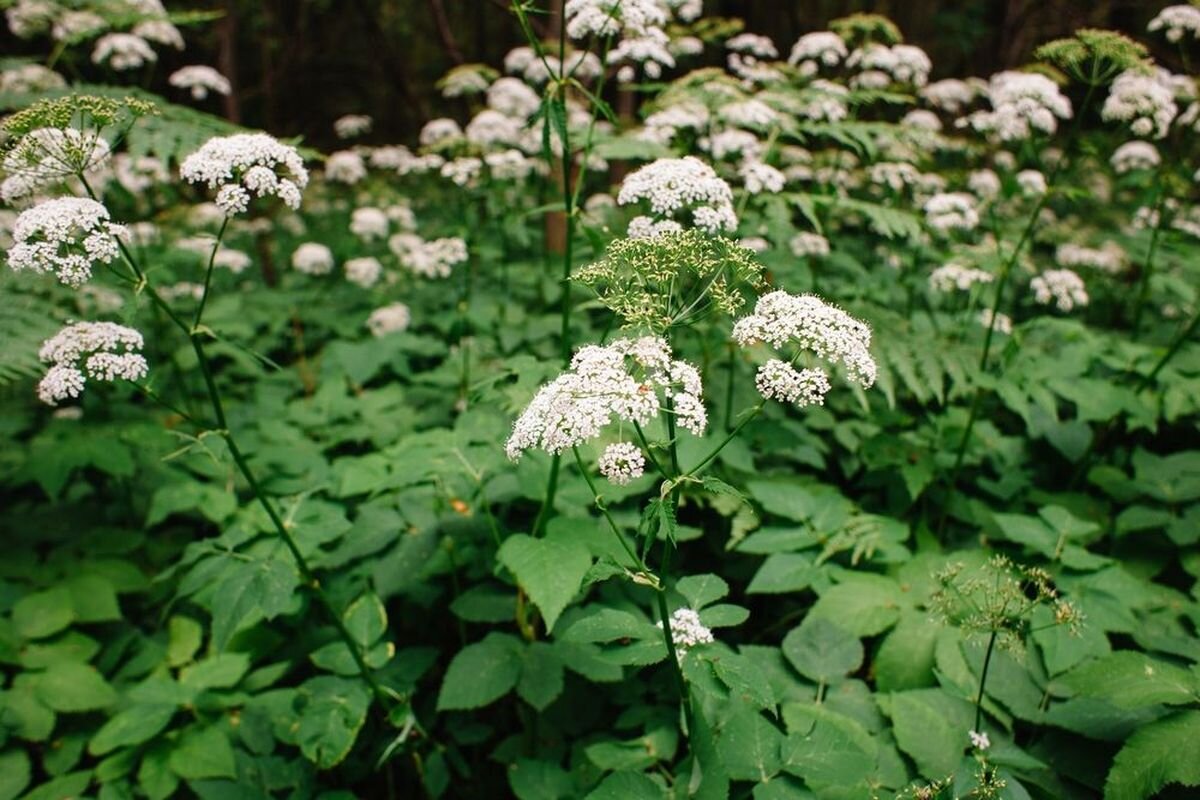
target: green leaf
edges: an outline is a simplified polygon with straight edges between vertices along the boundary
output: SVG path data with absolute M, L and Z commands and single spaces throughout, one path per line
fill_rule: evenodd
M 585 800 L 665 800 L 667 794 L 663 787 L 656 783 L 644 774 L 632 772 L 615 772 L 606 777 L 597 787 L 587 794 Z
M 176 615 L 171 617 L 168 623 L 168 641 L 166 654 L 168 664 L 173 667 L 178 667 L 188 663 L 199 649 L 202 643 L 203 629 L 200 623 L 188 617 Z
M 687 778 L 686 788 L 689 796 L 699 800 L 726 800 L 729 796 L 729 780 L 712 727 L 706 715 L 698 692 L 694 686 L 690 691 L 693 714 L 692 727 L 688 744 L 693 754 L 692 767 Z
M 515 687 L 520 675 L 522 663 L 519 641 L 512 636 L 493 632 L 482 641 L 466 646 L 455 655 L 448 668 L 438 696 L 437 707 L 439 711 L 472 709 L 487 705 L 502 697 Z
M 811 585 L 820 573 L 811 556 L 798 553 L 776 553 L 769 556 L 755 574 L 746 590 L 747 594 L 778 594 L 802 591 Z
M 31 777 L 31 768 L 29 758 L 25 751 L 21 749 L 10 749 L 0 754 L 0 800 L 13 800 L 20 795 L 29 784 Z
M 47 707 L 60 712 L 80 712 L 98 710 L 116 703 L 117 694 L 96 669 L 88 665 L 70 662 L 59 662 L 52 665 L 44 672 L 34 677 L 38 697 Z
M 309 679 L 301 686 L 300 694 L 306 700 L 299 715 L 299 724 L 295 734 L 297 743 L 306 757 L 321 769 L 328 769 L 340 763 L 349 753 L 365 721 L 371 698 L 361 679 L 347 679 L 330 676 Z
M 787 724 L 788 736 L 782 747 L 782 754 L 786 771 L 804 779 L 808 786 L 819 789 L 851 787 L 860 784 L 875 771 L 878 758 L 878 747 L 866 729 L 856 721 L 823 706 L 794 703 L 783 706 L 783 715 Z
M 718 742 L 718 747 L 730 779 L 760 782 L 766 781 L 775 775 L 781 767 L 780 747 L 784 737 L 780 731 L 757 711 L 747 709 L 737 713 L 722 726 Z
M 839 625 L 859 637 L 874 636 L 888 629 L 898 621 L 904 601 L 899 585 L 893 578 L 865 573 L 847 573 L 840 578 L 839 583 L 825 590 L 810 611 L 810 616 L 827 619 Z
M 564 686 L 563 665 L 553 646 L 543 642 L 532 642 L 523 650 L 521 672 L 517 688 L 518 695 L 540 712 L 548 707 L 562 692 Z
M 369 648 L 383 636 L 387 629 L 387 613 L 381 600 L 373 593 L 367 593 L 357 599 L 343 612 L 343 620 L 352 637 L 364 649 Z
M 508 770 L 508 781 L 514 795 L 520 800 L 559 800 L 573 795 L 573 785 L 570 775 L 557 764 L 545 761 L 522 758 L 516 761 Z
M 279 557 L 251 561 L 227 569 L 222 573 L 223 579 L 217 587 L 212 600 L 212 647 L 223 649 L 235 632 L 264 619 L 268 620 L 290 608 L 298 583 L 298 574 L 290 563 Z
M 138 744 L 156 737 L 169 723 L 176 711 L 175 706 L 157 705 L 138 705 L 127 709 L 110 718 L 96 733 L 89 742 L 88 751 L 94 756 L 102 756 L 121 747 Z
M 59 632 L 69 626 L 76 618 L 75 605 L 71 594 L 67 588 L 58 586 L 44 591 L 26 595 L 16 602 L 12 610 L 13 624 L 18 634 L 27 639 L 43 638 Z
M 971 704 L 940 689 L 919 689 L 895 693 L 890 696 L 890 711 L 897 745 L 905 753 L 912 757 L 924 778 L 935 779 L 950 774 L 955 770 L 968 743 L 968 734 L 972 721 L 973 708 Z
M 815 681 L 827 684 L 837 682 L 861 667 L 864 657 L 864 649 L 858 638 L 840 626 L 822 618 L 808 617 L 801 625 L 789 632 L 782 642 L 782 651 L 790 663 L 803 675 Z
M 236 769 L 234 753 L 227 735 L 215 725 L 203 727 L 191 727 L 186 729 L 172 747 L 168 761 L 171 771 L 179 777 L 188 780 L 211 778 L 236 778 Z
M 16 736 L 31 741 L 40 742 L 49 739 L 55 726 L 56 714 L 40 701 L 36 695 L 36 675 L 18 675 L 12 689 L 0 694 L 0 707 L 3 711 L 2 717 L 6 727 L 13 731 Z
M 712 668 L 717 677 L 729 690 L 732 696 L 756 708 L 773 711 L 776 704 L 775 694 L 767 674 L 754 660 L 743 655 L 736 655 L 730 652 L 723 652 L 711 659 Z
M 904 612 L 896 627 L 884 638 L 872 662 L 872 669 L 875 675 L 877 689 L 882 692 L 889 692 L 933 686 L 936 682 L 933 670 L 935 659 L 935 647 L 939 626 L 922 613 L 914 611 Z
M 73 800 L 81 796 L 92 781 L 92 771 L 77 771 L 50 780 L 38 786 L 24 796 L 21 800 Z
M 682 577 L 677 583 L 675 588 L 688 602 L 691 609 L 698 610 L 717 601 L 726 596 L 729 592 L 728 584 L 718 576 L 711 574 Z
M 1114 760 L 1104 787 L 1104 800 L 1141 800 L 1154 796 L 1163 788 L 1173 783 L 1189 787 L 1200 787 L 1200 758 L 1196 758 L 1196 748 L 1200 738 L 1200 711 L 1186 711 L 1142 727 L 1129 739 Z
M 180 672 L 179 681 L 181 685 L 197 692 L 217 688 L 223 689 L 235 686 L 248 671 L 250 664 L 249 656 L 242 653 L 220 653 L 184 668 Z
M 220 486 L 195 480 L 189 480 L 163 485 L 152 496 L 145 524 L 147 528 L 157 525 L 173 514 L 184 512 L 195 511 L 214 523 L 220 523 L 231 515 L 237 508 L 237 496 Z
M 1183 705 L 1200 701 L 1200 676 L 1176 666 L 1156 660 L 1141 652 L 1119 651 L 1084 663 L 1056 679 L 1065 687 L 1081 696 L 1102 698 L 1121 708 L 1134 708 L 1158 704 Z
M 564 531 L 552 531 L 546 538 L 536 539 L 524 534 L 511 535 L 503 544 L 497 554 L 497 559 L 509 569 L 537 607 L 545 620 L 547 632 L 551 631 L 562 612 L 579 591 L 584 577 L 591 566 L 591 555 L 585 544 L 576 536 Z
M 98 575 L 81 575 L 70 579 L 66 586 L 71 595 L 75 614 L 75 620 L 79 622 L 103 622 L 121 619 L 121 614 L 114 586 L 108 579 Z

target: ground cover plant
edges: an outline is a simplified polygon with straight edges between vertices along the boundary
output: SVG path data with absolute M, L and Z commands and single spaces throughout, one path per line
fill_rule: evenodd
M 204 112 L 231 83 L 199 63 L 151 81 L 153 62 L 220 15 L 169 12 L 156 0 L 18 0 L 1 3 L 12 35 L 45 45 L 46 59 L 0 61 L 0 248 L 0 531 L 0 798 L 518 797 L 522 800 L 682 798 L 1173 798 L 1200 792 L 1200 297 L 1200 205 L 1195 205 L 1200 96 L 1189 66 L 1200 48 L 1200 6 L 1165 6 L 1137 36 L 1090 28 L 1042 45 L 1028 66 L 982 78 L 930 80 L 933 65 L 886 17 L 856 13 L 788 44 L 705 12 L 700 0 L 566 0 L 551 31 L 539 2 L 511 0 L 511 22 L 528 40 L 499 63 L 458 65 L 439 84 L 469 114 L 429 120 L 415 143 L 376 143 L 369 110 L 330 121 L 344 149 L 326 153 Z

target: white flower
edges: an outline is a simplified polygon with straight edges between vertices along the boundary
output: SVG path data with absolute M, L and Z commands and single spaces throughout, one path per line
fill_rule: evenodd
M 1110 158 L 1110 163 L 1117 174 L 1123 174 L 1137 170 L 1147 170 L 1157 168 L 1161 162 L 1161 157 L 1153 144 L 1143 141 L 1133 140 L 1120 145 Z M 1195 10 L 1200 14 L 1200 9 Z
M 952 230 L 970 231 L 976 228 L 980 221 L 972 196 L 961 192 L 937 194 L 927 200 L 923 207 L 927 222 L 935 231 L 944 234 Z
M 37 387 L 39 398 L 51 406 L 65 399 L 78 397 L 85 385 L 87 378 L 109 382 L 119 379 L 134 381 L 144 378 L 148 370 L 147 364 L 140 352 L 144 344 L 142 335 L 132 328 L 109 322 L 81 322 L 68 325 L 44 343 L 39 351 L 39 358 L 51 366 Z
M 835 33 L 828 31 L 818 31 L 801 36 L 793 46 L 788 59 L 788 63 L 799 67 L 802 74 L 810 76 L 817 73 L 820 66 L 837 67 L 849 54 L 843 39 Z
M 1200 8 L 1190 5 L 1180 5 L 1166 6 L 1149 23 L 1147 30 L 1153 32 L 1163 30 L 1168 41 L 1175 43 L 1181 42 L 1185 35 L 1190 33 L 1193 39 L 1200 38 Z
M 831 388 L 827 374 L 821 369 L 811 369 L 797 370 L 790 364 L 778 359 L 771 359 L 758 368 L 755 380 L 756 387 L 763 398 L 795 404 L 799 407 L 823 404 L 824 398 Z
M 537 93 L 521 80 L 511 77 L 500 77 L 487 90 L 487 103 L 489 108 L 507 116 L 523 120 L 527 119 L 537 110 L 541 103 L 541 99 Z
M 228 186 L 241 186 L 253 197 L 277 196 L 291 209 L 299 208 L 302 190 L 308 183 L 308 173 L 299 154 L 295 148 L 282 144 L 269 135 L 258 133 L 212 138 L 184 160 L 180 168 L 181 177 L 187 182 L 204 184 L 211 189 L 218 189 Z M 285 174 L 278 173 L 280 166 L 287 170 Z
M 1070 243 L 1061 245 L 1057 248 L 1055 258 L 1057 264 L 1065 268 L 1088 267 L 1110 274 L 1118 274 L 1124 271 L 1127 265 L 1127 255 L 1121 246 L 1111 241 L 1098 248 L 1090 248 Z
M 190 90 L 193 99 L 198 100 L 206 99 L 210 91 L 223 95 L 229 95 L 232 90 L 230 81 L 213 68 L 205 65 L 193 65 L 183 67 L 171 74 L 168 80 L 169 84 L 177 88 Z
M 871 182 L 877 186 L 886 187 L 895 192 L 902 192 L 906 187 L 917 184 L 921 176 L 919 172 L 912 164 L 901 162 L 879 162 L 870 166 L 869 175 Z
M 961 127 L 969 126 L 978 131 L 990 134 L 1001 141 L 1015 141 L 1028 139 L 1035 131 L 1052 135 L 1057 129 L 1057 119 L 1069 119 L 1072 115 L 1071 103 L 1052 80 L 1040 74 L 1006 71 L 994 75 L 990 80 L 987 93 L 993 111 L 980 111 L 959 120 L 957 124 Z
M 94 64 L 103 64 L 107 62 L 112 69 L 120 71 L 140 68 L 147 63 L 154 63 L 158 56 L 143 37 L 130 33 L 109 33 L 98 39 L 91 57 Z
M 715 642 L 711 629 L 703 625 L 697 612 L 688 608 L 679 608 L 670 617 L 670 626 L 672 638 L 678 659 L 682 661 L 683 657 L 690 648 L 703 644 L 709 644 Z M 656 626 L 661 630 L 662 626 L 661 620 Z
M 84 198 L 65 197 L 44 202 L 21 213 L 17 218 L 12 231 L 14 244 L 8 253 L 8 263 L 15 270 L 29 270 L 39 273 L 54 273 L 61 283 L 77 288 L 91 277 L 93 263 L 112 263 L 118 257 L 118 246 L 115 236 L 123 232 L 122 226 L 111 223 L 108 210 L 96 201 Z
M 715 160 L 721 160 L 731 156 L 739 156 L 749 159 L 757 159 L 762 152 L 763 146 L 756 135 L 747 131 L 736 129 L 727 129 L 715 133 L 710 136 L 702 138 L 698 143 L 701 149 L 707 151 Z
M 643 70 L 648 77 L 655 79 L 661 76 L 663 67 L 674 67 L 676 62 L 670 50 L 670 40 L 662 30 L 657 28 L 649 28 L 643 33 L 624 37 L 613 47 L 609 50 L 607 61 L 610 65 L 628 61 L 641 64 Z
M 171 285 L 161 287 L 157 290 L 160 297 L 168 301 L 172 301 L 182 298 L 189 298 L 193 300 L 198 301 L 204 296 L 204 285 L 192 282 L 179 282 Z
M 90 11 L 67 11 L 56 20 L 51 30 L 51 36 L 56 41 L 63 42 L 77 37 L 81 39 L 90 37 L 108 28 L 108 23 L 99 15 Z
M 905 127 L 911 128 L 917 130 L 926 131 L 935 133 L 941 131 L 943 127 L 941 120 L 933 112 L 923 109 L 915 109 L 910 111 L 901 119 L 900 124 Z
M 1037 170 L 1028 169 L 1017 172 L 1016 179 L 1018 184 L 1026 196 L 1040 196 L 1046 194 L 1048 188 L 1046 180 L 1043 174 Z
M 932 66 L 928 56 L 920 48 L 910 45 L 898 44 L 891 47 L 874 43 L 852 51 L 846 61 L 848 67 L 861 70 L 860 74 L 851 80 L 851 85 L 866 88 L 884 88 L 891 83 L 910 84 L 917 87 L 924 86 L 928 81 L 928 76 Z M 869 77 L 864 82 L 863 77 L 873 73 L 884 75 L 882 83 Z
M 1137 136 L 1160 139 L 1166 136 L 1178 111 L 1170 74 L 1161 69 L 1150 75 L 1138 71 L 1128 70 L 1119 74 L 1113 82 L 1101 112 L 1103 119 L 1129 122 L 1131 131 Z
M 738 171 L 743 180 L 746 191 L 753 196 L 763 193 L 777 194 L 783 190 L 786 180 L 784 174 L 774 167 L 759 161 L 747 160 L 740 166 Z
M 592 35 L 600 37 L 619 35 L 642 35 L 648 30 L 664 26 L 668 21 L 667 10 L 656 0 L 567 0 L 563 10 L 566 21 L 566 34 L 573 39 L 582 39 Z
M 82 130 L 73 128 L 37 128 L 21 137 L 3 159 L 3 170 L 7 176 L 0 186 L 0 197 L 9 202 L 25 197 L 64 179 L 94 172 L 105 166 L 111 155 L 110 145 L 97 130 Z
M 540 162 L 530 158 L 520 151 L 515 149 L 509 149 L 503 151 L 484 154 L 483 161 L 489 169 L 492 178 L 499 180 L 516 180 L 523 179 L 538 168 Z
M 665 234 L 683 232 L 683 227 L 673 220 L 659 220 L 643 215 L 639 215 L 630 220 L 626 232 L 626 236 L 633 239 L 644 238 L 653 238 Z
M 450 180 L 457 186 L 464 187 L 472 184 L 482 171 L 483 161 L 474 157 L 461 157 L 445 163 L 441 168 L 440 175 Z
M 397 302 L 373 310 L 369 316 L 366 325 L 374 337 L 379 338 L 391 333 L 406 330 L 411 323 L 411 314 L 408 306 L 402 303 Z
M 733 37 L 726 41 L 725 45 L 728 50 L 732 52 L 751 55 L 756 58 L 777 58 L 779 54 L 775 45 L 769 37 L 747 32 Z
M 701 381 L 698 371 L 686 362 L 674 360 L 666 340 L 648 335 L 639 339 L 618 339 L 605 346 L 587 345 L 576 352 L 567 371 L 541 388 L 515 423 L 513 431 L 505 446 L 508 457 L 515 461 L 528 449 L 540 449 L 555 454 L 595 438 L 614 420 L 645 425 L 671 406 L 678 426 L 700 436 L 708 425 L 701 395 Z
M 367 241 L 386 238 L 389 230 L 390 221 L 387 213 L 381 209 L 373 207 L 363 207 L 354 210 L 351 215 L 351 221 L 349 227 L 350 231 L 362 240 Z
M 821 257 L 829 254 L 830 250 L 829 242 L 825 237 L 815 233 L 807 232 L 800 232 L 791 238 L 789 246 L 793 255 L 801 258 L 810 256 Z
M 333 124 L 335 135 L 342 140 L 358 137 L 367 133 L 372 129 L 373 121 L 370 116 L 352 114 L 339 117 Z
M 325 245 L 313 242 L 308 242 L 300 245 L 293 253 L 291 260 L 293 268 L 299 272 L 311 275 L 325 275 L 332 271 L 335 263 L 332 251 Z
M 384 269 L 378 259 L 369 256 L 350 259 L 345 262 L 344 269 L 347 280 L 363 288 L 370 288 L 377 283 Z
M 1035 300 L 1038 304 L 1047 305 L 1053 302 L 1061 312 L 1069 312 L 1077 306 L 1086 306 L 1089 301 L 1084 282 L 1076 273 L 1068 269 L 1046 270 L 1031 280 L 1030 287 L 1035 292 Z
M 778 290 L 759 297 L 753 313 L 738 320 L 733 329 L 732 337 L 740 346 L 747 347 L 761 341 L 777 349 L 789 343 L 802 351 L 809 351 L 834 365 L 843 364 L 851 381 L 867 389 L 875 382 L 877 367 L 870 353 L 871 332 L 869 327 L 836 307 L 829 305 L 814 295 L 794 295 Z
M 148 41 L 180 50 L 184 50 L 185 44 L 181 33 L 175 25 L 165 18 L 165 12 L 160 10 L 164 17 L 159 19 L 144 20 L 133 27 L 131 33 Z
M 118 183 L 131 194 L 138 194 L 145 191 L 155 185 L 169 182 L 172 178 L 164 162 L 152 156 L 132 156 L 126 153 L 118 153 L 113 160 L 113 170 Z
M 996 332 L 1006 335 L 1012 335 L 1013 325 L 1011 318 L 1007 314 L 1001 313 L 996 314 L 993 322 L 993 311 L 989 308 L 985 308 L 980 311 L 978 319 L 981 326 L 985 328 L 991 328 Z
M 479 65 L 467 64 L 452 69 L 437 83 L 444 98 L 453 98 L 482 93 L 488 88 L 488 77 L 479 67 Z
M 742 101 L 728 104 L 721 107 L 718 112 L 718 119 L 733 126 L 760 130 L 768 128 L 782 120 L 781 114 L 762 101 L 755 99 L 749 99 Z
M 366 166 L 362 158 L 357 152 L 350 150 L 344 150 L 332 153 L 327 158 L 324 171 L 326 179 L 330 181 L 352 185 L 357 183 L 365 178 L 367 174 Z
M 990 740 L 987 733 L 970 730 L 969 736 L 972 747 L 981 750 L 987 750 L 990 746 Z
M 56 16 L 61 10 L 57 3 L 47 0 L 17 0 L 17 2 L 7 7 L 5 12 L 8 25 L 13 35 L 19 38 L 27 39 L 44 32 L 50 28 Z
M 980 87 L 970 82 L 956 79 L 945 79 L 928 84 L 920 89 L 920 96 L 936 108 L 951 113 L 957 113 L 972 103 L 981 92 Z
M 814 121 L 836 122 L 846 118 L 848 114 L 847 100 L 850 90 L 838 84 L 823 80 L 814 80 L 800 95 L 801 101 L 795 111 L 798 116 Z
M 929 276 L 930 287 L 934 292 L 968 291 L 976 284 L 990 283 L 995 279 L 992 274 L 982 270 L 966 267 L 952 262 L 935 268 Z
M 63 77 L 53 70 L 38 64 L 28 63 L 14 66 L 3 70 L 0 74 L 0 93 L 13 94 L 35 93 L 63 87 L 67 84 Z
M 613 484 L 623 486 L 642 476 L 645 471 L 645 458 L 640 449 L 632 443 L 626 442 L 609 444 L 598 459 L 598 467 L 601 474 Z
M 449 276 L 453 266 L 468 259 L 468 252 L 465 242 L 460 238 L 454 237 L 425 241 L 419 236 L 409 233 L 400 233 L 392 236 L 388 242 L 389 248 L 397 257 L 403 266 L 418 275 L 428 278 L 445 278 Z
M 439 118 L 427 122 L 423 127 L 419 135 L 419 142 L 424 147 L 433 147 L 462 138 L 462 131 L 457 122 L 448 118 Z
M 754 252 L 759 253 L 764 252 L 770 249 L 770 244 L 765 238 L 757 236 L 741 238 L 738 243 L 743 247 Z
M 737 222 L 732 203 L 732 191 L 727 183 L 716 175 L 712 168 L 695 157 L 688 156 L 680 159 L 662 158 L 640 168 L 626 177 L 618 194 L 618 204 L 626 205 L 644 200 L 648 201 L 653 214 L 659 217 L 672 218 L 686 210 L 691 210 L 693 225 L 711 233 L 736 230 Z

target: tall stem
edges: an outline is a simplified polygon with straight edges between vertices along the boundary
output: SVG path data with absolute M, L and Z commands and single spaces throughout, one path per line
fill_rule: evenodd
M 1150 282 L 1161 233 L 1164 214 L 1162 213 L 1166 195 L 1160 176 L 1158 183 L 1157 198 L 1154 207 L 1155 224 L 1151 237 L 1146 261 L 1141 272 L 1132 320 L 1131 336 L 1136 340 L 1139 335 L 1144 308 L 1148 297 Z
M 997 637 L 997 631 L 992 631 L 989 638 L 981 671 L 979 688 L 975 702 L 975 717 L 973 730 L 979 732 L 982 720 L 982 703 L 984 695 L 986 681 L 991 659 Z

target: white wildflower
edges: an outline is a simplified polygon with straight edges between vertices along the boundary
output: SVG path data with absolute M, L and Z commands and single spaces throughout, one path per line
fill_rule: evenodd
M 1018 184 L 1024 194 L 1031 197 L 1044 195 L 1048 191 L 1048 187 L 1045 177 L 1039 170 L 1028 169 L 1017 172 L 1016 179 Z
M 344 269 L 347 280 L 363 288 L 370 288 L 378 282 L 384 271 L 379 259 L 369 256 L 350 259 L 345 262 Z
M 956 290 L 961 291 L 968 291 L 977 284 L 985 284 L 990 283 L 995 279 L 992 274 L 982 270 L 963 266 L 952 262 L 938 267 L 931 272 L 929 278 L 930 287 L 933 291 L 943 293 Z
M 771 359 L 758 368 L 754 384 L 762 397 L 792 404 L 802 407 L 823 404 L 824 398 L 831 388 L 827 375 L 823 370 L 810 368 L 798 370 L 790 364 L 778 359 Z
M 990 740 L 987 732 L 969 731 L 969 737 L 972 747 L 979 750 L 987 750 L 990 746 Z
M 928 76 L 932 66 L 928 56 L 920 48 L 910 45 L 898 44 L 891 47 L 874 43 L 852 51 L 846 61 L 848 67 L 860 70 L 860 74 L 851 80 L 851 85 L 866 88 L 884 88 L 891 83 L 909 84 L 917 87 L 924 86 L 928 81 Z M 882 85 L 873 77 L 863 80 L 863 75 L 884 75 Z
M 673 613 L 669 619 L 672 638 L 677 657 L 681 661 L 689 649 L 704 644 L 712 644 L 715 640 L 711 630 L 703 625 L 697 612 L 688 608 L 680 608 Z M 656 626 L 661 630 L 662 626 L 661 620 Z
M 1161 157 L 1154 145 L 1148 142 L 1137 140 L 1133 140 L 1120 145 L 1110 158 L 1110 163 L 1117 174 L 1123 174 L 1137 170 L 1150 170 L 1158 167 L 1161 162 Z M 1200 9 L 1196 9 L 1199 14 Z
M 440 168 L 440 175 L 458 186 L 463 187 L 473 184 L 482 171 L 483 163 L 481 159 L 473 157 L 460 157 L 447 162 Z
M 422 128 L 419 135 L 419 142 L 424 147 L 434 147 L 461 139 L 463 135 L 462 130 L 456 121 L 448 118 L 439 118 L 427 122 Z
M 765 238 L 758 236 L 751 236 L 740 239 L 738 243 L 743 247 L 756 253 L 764 252 L 770 249 L 770 244 Z
M 746 191 L 753 196 L 763 193 L 776 194 L 783 190 L 786 180 L 784 174 L 774 167 L 759 161 L 747 160 L 739 168 L 738 172 L 743 180 Z
M 619 35 L 627 36 L 644 34 L 649 30 L 663 26 L 669 21 L 667 12 L 663 5 L 656 0 L 567 0 L 563 10 L 566 22 L 566 34 L 573 39 L 583 39 L 593 35 L 600 37 Z
M 747 32 L 735 36 L 726 41 L 725 45 L 728 50 L 732 52 L 750 55 L 756 58 L 777 58 L 779 54 L 775 45 L 769 37 Z
M 992 170 L 987 168 L 974 171 L 969 175 L 967 184 L 969 190 L 981 200 L 986 201 L 994 199 L 1000 194 L 1002 187 L 1000 177 Z
M 788 59 L 788 63 L 799 68 L 802 75 L 809 76 L 815 75 L 821 67 L 837 67 L 849 54 L 843 39 L 835 33 L 828 31 L 819 31 L 802 35 L 793 46 Z
M 364 179 L 367 174 L 366 166 L 360 154 L 351 150 L 344 150 L 329 154 L 325 164 L 324 173 L 327 180 L 344 184 L 353 185 Z
M 9 67 L 0 72 L 0 93 L 12 94 L 36 93 L 64 87 L 66 83 L 65 79 L 58 73 L 53 70 L 39 64 L 29 63 Z
M 1113 82 L 1101 112 L 1103 119 L 1128 122 L 1134 135 L 1159 139 L 1165 137 L 1178 111 L 1169 73 L 1158 69 L 1153 75 L 1130 69 L 1118 75 Z
M 985 328 L 991 328 L 996 332 L 1006 335 L 1011 335 L 1013 330 L 1013 325 L 1012 320 L 1008 315 L 1001 312 L 995 314 L 993 324 L 993 311 L 989 308 L 985 308 L 980 311 L 978 319 L 980 325 Z
M 830 243 L 825 237 L 815 233 L 807 232 L 800 232 L 791 238 L 789 245 L 791 252 L 798 257 L 819 257 L 828 255 L 830 251 Z
M 385 336 L 389 333 L 403 331 L 407 329 L 411 321 L 411 315 L 409 307 L 402 303 L 397 302 L 373 310 L 369 316 L 366 325 L 373 336 L 377 338 Z
M 140 68 L 147 63 L 154 63 L 158 56 L 143 37 L 130 33 L 109 33 L 97 40 L 91 59 L 96 64 L 108 64 L 112 69 L 120 71 Z
M 340 139 L 344 140 L 358 137 L 370 132 L 374 121 L 370 116 L 358 114 L 350 114 L 339 117 L 333 124 L 335 135 Z
M 390 221 L 387 213 L 381 209 L 373 207 L 363 207 L 354 210 L 351 215 L 351 221 L 349 227 L 350 231 L 359 238 L 365 241 L 386 238 L 389 231 Z
M 511 77 L 500 77 L 487 90 L 487 104 L 489 108 L 507 116 L 523 120 L 527 119 L 537 110 L 541 103 L 541 99 L 537 93 L 521 80 Z
M 332 251 L 325 245 L 313 242 L 302 243 L 293 253 L 291 260 L 293 268 L 302 273 L 315 276 L 328 274 L 333 270 L 335 262 Z
M 219 189 L 229 186 L 240 186 L 252 197 L 276 196 L 292 209 L 300 208 L 301 191 L 308 183 L 308 173 L 299 154 L 295 148 L 282 144 L 267 134 L 255 133 L 212 138 L 183 161 L 180 170 L 181 177 L 189 183 L 202 183 L 211 189 Z M 278 171 L 281 166 L 287 171 L 283 175 Z
M 980 219 L 971 195 L 959 192 L 937 194 L 927 200 L 923 206 L 927 223 L 937 232 L 945 234 L 952 230 L 972 231 L 978 226 Z
M 694 226 L 712 233 L 733 230 L 738 226 L 732 203 L 732 192 L 728 184 L 717 176 L 713 168 L 694 157 L 689 156 L 681 159 L 663 158 L 642 167 L 626 177 L 618 194 L 618 204 L 627 205 L 641 201 L 648 201 L 652 213 L 661 218 L 671 218 L 690 209 Z
M 1034 291 L 1036 303 L 1043 305 L 1048 305 L 1053 302 L 1060 311 L 1069 312 L 1077 306 L 1086 306 L 1089 301 L 1084 282 L 1074 271 L 1067 269 L 1057 269 L 1046 271 L 1030 280 L 1030 288 Z
M 1127 254 L 1119 244 L 1110 241 L 1098 248 L 1091 248 L 1071 243 L 1061 245 L 1056 249 L 1055 261 L 1060 266 L 1066 268 L 1089 267 L 1108 274 L 1119 274 L 1126 269 L 1128 261 Z
M 51 366 L 37 387 L 39 398 L 51 406 L 65 399 L 78 397 L 83 390 L 87 379 L 111 382 L 118 379 L 134 381 L 144 378 L 148 370 L 147 364 L 140 352 L 144 345 L 142 334 L 134 329 L 111 322 L 78 322 L 66 326 L 44 343 L 39 351 L 39 358 Z
M 38 128 L 23 135 L 4 157 L 2 167 L 7 176 L 0 186 L 0 197 L 7 202 L 12 202 L 71 177 L 84 176 L 102 169 L 109 161 L 111 154 L 110 144 L 97 130 L 71 128 Z
M 1192 39 L 1200 39 L 1200 8 L 1191 5 L 1180 4 L 1165 7 L 1152 19 L 1147 28 L 1149 32 L 1165 31 L 1165 36 L 1169 42 L 1180 43 L 1186 35 L 1190 34 Z
M 642 476 L 645 471 L 645 457 L 637 446 L 628 442 L 621 442 L 608 445 L 597 461 L 599 472 L 613 484 L 623 486 Z
M 905 127 L 916 130 L 925 131 L 933 133 L 940 132 L 943 127 L 942 123 L 938 116 L 932 112 L 924 109 L 915 109 L 910 111 L 901 119 L 900 124 Z
M 956 114 L 971 104 L 980 93 L 980 88 L 970 82 L 957 79 L 945 79 L 928 84 L 920 89 L 920 96 L 934 107 L 952 114 Z
M 108 210 L 96 201 L 84 198 L 65 197 L 44 202 L 21 213 L 17 218 L 12 231 L 14 244 L 8 253 L 8 263 L 15 271 L 28 270 L 39 273 L 52 273 L 65 285 L 78 287 L 91 277 L 93 265 L 97 263 L 109 264 L 118 257 L 118 246 L 115 236 L 123 231 L 122 226 L 111 223 Z
M 1071 103 L 1055 83 L 1044 75 L 1011 71 L 995 74 L 989 82 L 987 94 L 992 107 L 992 111 L 980 111 L 958 120 L 959 127 L 969 126 L 976 130 L 993 136 L 1001 141 L 1017 141 L 1029 138 L 1035 131 L 1047 134 L 1056 133 L 1058 119 L 1069 119 L 1072 115 Z
M 168 82 L 173 87 L 189 90 L 194 100 L 205 100 L 210 92 L 228 96 L 232 90 L 231 82 L 214 68 L 204 65 L 191 65 L 180 68 L 170 75 Z

